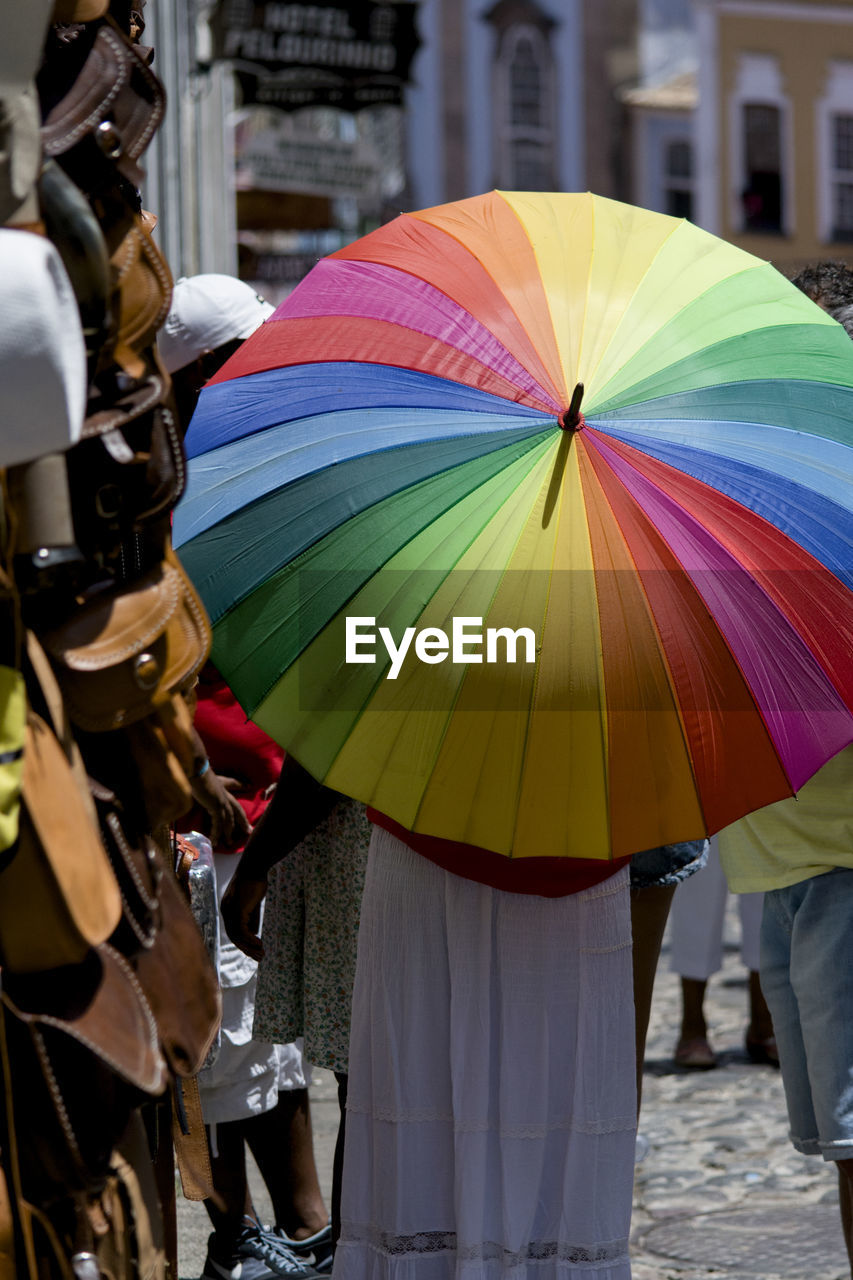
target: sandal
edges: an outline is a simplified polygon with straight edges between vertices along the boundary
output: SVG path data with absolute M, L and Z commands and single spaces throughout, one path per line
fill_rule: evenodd
M 694 1069 L 706 1070 L 714 1068 L 718 1065 L 716 1056 L 705 1037 L 695 1037 L 690 1039 L 678 1041 L 673 1057 L 676 1064 L 683 1067 Z
M 780 1064 L 776 1039 L 772 1035 L 763 1039 L 751 1039 L 747 1033 L 745 1041 L 745 1049 L 752 1063 L 760 1065 L 767 1065 L 778 1068 Z

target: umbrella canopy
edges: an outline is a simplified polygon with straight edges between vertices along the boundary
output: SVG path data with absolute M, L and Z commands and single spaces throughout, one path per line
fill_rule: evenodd
M 493 193 L 401 217 L 322 261 L 205 388 L 186 439 L 190 482 L 175 517 L 175 541 L 212 617 L 215 659 L 249 714 L 318 778 L 413 829 L 517 856 L 611 857 L 717 830 L 746 813 L 791 793 L 853 738 L 853 345 L 841 328 L 768 264 L 682 221 L 587 194 Z

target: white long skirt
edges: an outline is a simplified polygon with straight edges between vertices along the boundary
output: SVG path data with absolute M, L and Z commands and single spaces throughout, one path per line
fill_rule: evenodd
M 592 889 L 567 897 L 550 898 L 501 892 L 445 872 L 381 829 L 373 830 L 362 909 L 353 1008 L 341 1232 L 333 1280 L 498 1280 L 629 1280 L 628 1239 L 632 1196 L 636 1119 L 631 947 L 627 868 Z

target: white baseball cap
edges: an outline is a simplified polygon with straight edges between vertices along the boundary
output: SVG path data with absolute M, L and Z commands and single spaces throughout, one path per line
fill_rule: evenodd
M 200 356 L 234 340 L 248 338 L 273 311 L 274 307 L 263 299 L 245 282 L 226 274 L 209 273 L 179 278 L 174 287 L 171 310 L 157 335 L 158 350 L 168 372 L 172 373 L 190 363 Z

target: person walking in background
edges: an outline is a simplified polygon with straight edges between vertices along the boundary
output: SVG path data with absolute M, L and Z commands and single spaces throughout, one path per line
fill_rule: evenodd
M 209 1141 L 214 1198 L 204 1202 L 213 1225 L 203 1274 L 204 1280 L 305 1280 L 331 1268 L 331 1231 L 314 1160 L 307 1074 L 299 1044 L 261 1041 L 252 1034 L 257 965 L 223 937 L 220 949 L 219 977 L 224 1001 L 219 1058 L 199 1074 L 199 1089 Z M 246 717 L 219 672 L 209 663 L 198 682 L 195 727 L 199 763 L 192 781 L 193 795 L 208 815 L 219 899 L 225 893 L 252 825 L 265 811 L 285 753 Z M 227 275 L 207 274 L 177 280 L 170 312 L 157 337 L 161 359 L 172 377 L 181 428 L 186 432 L 201 386 L 274 310 L 247 285 Z M 251 1150 L 271 1197 L 276 1219 L 273 1229 L 262 1227 L 252 1203 L 246 1171 L 246 1146 Z M 192 815 L 181 824 L 186 829 L 195 820 Z
M 799 1152 L 837 1162 L 842 1226 L 853 1275 L 853 1036 L 853 914 L 853 747 L 846 747 L 793 796 L 752 814 L 720 833 L 720 855 L 730 888 L 737 893 L 765 891 L 761 935 L 761 982 L 773 1022 L 793 1144 Z
M 627 858 L 613 863 L 557 858 L 508 859 L 481 849 L 414 835 L 369 810 L 373 825 L 361 910 L 348 1061 L 347 1121 L 341 1199 L 341 1236 L 335 1252 L 335 1276 L 361 1278 L 368 1272 L 451 1275 L 462 1262 L 544 1276 L 543 1266 L 572 1280 L 629 1280 L 628 1244 L 636 1126 L 635 1064 Z M 313 781 L 293 760 L 287 760 L 273 802 L 255 831 L 222 908 L 230 934 L 261 955 L 256 916 L 270 867 L 347 801 Z
M 302 1037 L 305 1056 L 312 1064 L 334 1071 L 337 1082 L 340 1120 L 333 1161 L 331 1243 L 335 1247 L 340 1231 L 340 1204 L 349 1063 L 350 1021 L 361 901 L 370 832 L 364 806 L 317 785 L 292 759 L 284 764 L 273 802 L 253 835 L 223 903 L 223 919 L 230 938 L 259 963 L 254 1035 L 275 1040 Z M 264 901 L 263 938 L 259 937 L 260 902 Z
M 301 1042 L 275 1042 L 254 1034 L 257 964 L 230 942 L 221 930 L 219 973 L 223 1002 L 220 1055 L 198 1075 L 201 1104 L 209 1136 L 213 1185 L 220 1203 L 204 1202 L 214 1227 L 202 1280 L 264 1280 L 275 1275 L 300 1280 L 331 1268 L 331 1231 L 315 1164 L 308 1089 L 310 1069 L 304 1062 Z M 219 771 L 241 782 L 237 795 L 252 826 L 262 816 L 278 778 L 284 752 L 246 717 L 224 680 L 209 663 L 200 675 L 195 725 L 209 754 L 210 772 Z M 261 1225 L 250 1196 L 246 1165 L 246 1146 L 251 1150 L 270 1195 L 276 1222 L 271 1230 Z M 219 848 L 215 853 L 217 893 L 220 901 L 240 863 L 241 851 Z
M 671 912 L 670 968 L 681 977 L 682 999 L 682 1024 L 674 1055 L 675 1064 L 690 1068 L 709 1069 L 717 1066 L 717 1057 L 709 1041 L 704 1009 L 704 1001 L 708 979 L 722 968 L 724 920 L 728 889 L 719 858 L 718 842 L 715 836 L 711 841 L 708 862 L 700 875 L 681 884 L 675 894 Z M 741 929 L 741 957 L 749 975 L 749 1021 L 745 1036 L 745 1048 L 752 1062 L 778 1066 L 778 1054 L 769 1012 L 761 990 L 759 978 L 759 941 L 763 894 L 740 894 L 738 901 Z
M 789 1120 L 790 1141 L 799 1152 L 837 1163 L 841 1225 L 853 1277 L 853 964 L 853 744 L 839 752 L 793 796 L 749 815 L 720 834 L 720 857 L 731 890 L 738 893 L 765 892 L 761 931 L 761 983 L 773 1021 Z M 792 282 L 843 324 L 849 337 L 853 334 L 853 271 L 841 263 L 821 262 L 804 269 Z

